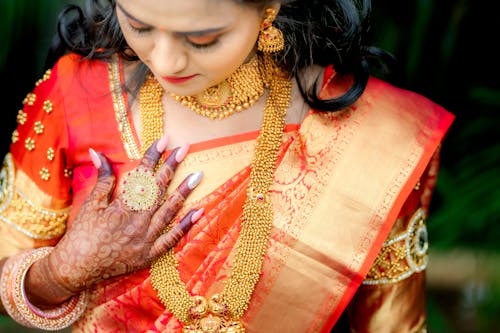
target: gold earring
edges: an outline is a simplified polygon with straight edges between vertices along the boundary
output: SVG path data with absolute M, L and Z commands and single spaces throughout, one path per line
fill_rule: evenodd
M 273 53 L 278 52 L 284 49 L 284 39 L 283 34 L 281 30 L 273 26 L 273 22 L 275 19 L 277 14 L 275 9 L 271 8 L 266 8 L 266 17 L 263 22 L 261 27 L 259 36 L 258 41 L 258 50 L 267 53 Z

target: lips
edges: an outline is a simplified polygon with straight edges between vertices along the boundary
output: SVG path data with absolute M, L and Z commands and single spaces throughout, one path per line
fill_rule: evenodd
M 168 82 L 174 84 L 180 84 L 188 81 L 196 76 L 196 74 L 193 74 L 195 75 L 181 77 L 173 76 L 165 76 L 161 78 Z

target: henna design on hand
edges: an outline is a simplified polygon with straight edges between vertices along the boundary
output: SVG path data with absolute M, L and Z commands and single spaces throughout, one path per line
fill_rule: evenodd
M 53 277 L 59 286 L 72 293 L 76 293 L 108 278 L 130 273 L 144 267 L 157 257 L 176 244 L 201 215 L 202 210 L 190 211 L 169 233 L 162 233 L 183 205 L 185 199 L 199 182 L 200 175 L 187 177 L 164 203 L 159 202 L 151 210 L 133 211 L 122 202 L 120 195 L 110 201 L 116 182 L 111 166 L 104 155 L 99 154 L 100 163 L 97 182 L 92 192 L 82 206 L 72 225 L 51 254 L 47 258 L 48 271 L 54 272 Z M 165 193 L 179 162 L 175 157 L 179 149 L 175 149 L 160 167 L 156 175 L 157 182 L 162 193 Z M 144 155 L 141 166 L 153 170 L 160 159 L 161 155 L 154 142 Z

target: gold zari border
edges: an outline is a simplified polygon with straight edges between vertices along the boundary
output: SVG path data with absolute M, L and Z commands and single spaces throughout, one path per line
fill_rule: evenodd
M 120 76 L 120 69 L 118 57 L 114 57 L 112 62 L 108 66 L 108 70 L 110 86 L 114 109 L 116 118 L 124 147 L 128 158 L 132 160 L 136 160 L 141 158 L 141 155 L 135 140 L 133 132 L 128 120 L 126 103 L 124 99 Z

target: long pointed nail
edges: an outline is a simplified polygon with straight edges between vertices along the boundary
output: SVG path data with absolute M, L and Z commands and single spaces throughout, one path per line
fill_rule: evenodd
M 169 137 L 168 133 L 164 135 L 163 135 L 157 143 L 156 146 L 156 148 L 159 153 L 163 153 L 168 145 Z
M 187 185 L 190 190 L 194 189 L 201 181 L 203 174 L 203 172 L 201 171 L 197 171 L 199 172 L 194 173 L 190 176 L 188 180 Z
M 88 149 L 91 160 L 95 167 L 97 169 L 101 168 L 102 164 L 102 160 L 101 162 L 99 155 L 95 152 L 95 150 L 91 148 Z
M 196 222 L 200 219 L 204 212 L 204 208 L 201 208 L 195 212 L 191 217 L 191 221 L 192 223 Z
M 184 159 L 187 154 L 189 147 L 190 146 L 186 144 L 179 148 L 179 149 L 176 153 L 175 158 L 178 163 L 179 163 Z

